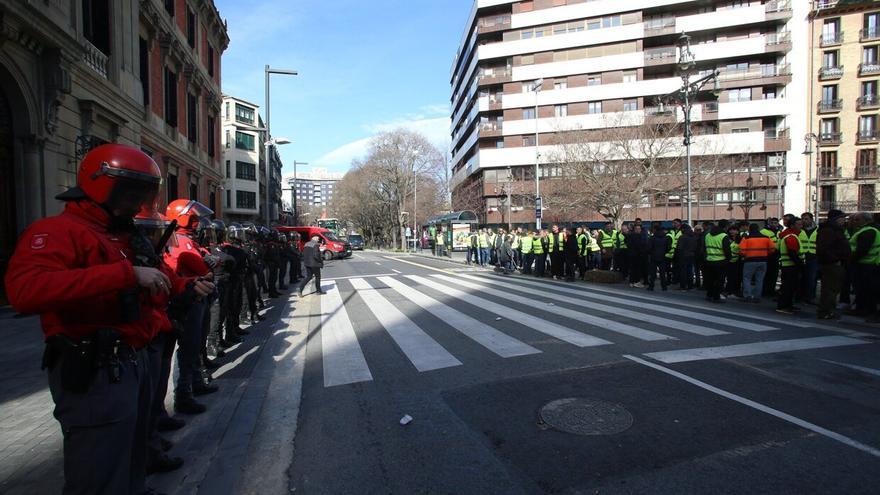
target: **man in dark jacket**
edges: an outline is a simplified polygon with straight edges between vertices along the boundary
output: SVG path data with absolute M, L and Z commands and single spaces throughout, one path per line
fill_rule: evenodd
M 646 281 L 645 276 L 647 262 L 648 248 L 646 238 L 643 234 L 641 225 L 634 225 L 632 231 L 625 234 L 626 252 L 626 259 L 629 264 L 628 269 L 629 280 L 632 287 L 635 287 L 644 280 Z
M 845 235 L 844 228 L 846 217 L 841 210 L 831 210 L 828 215 L 828 220 L 820 225 L 817 235 L 816 252 L 822 281 L 819 305 L 817 311 L 817 319 L 833 319 L 838 316 L 835 312 L 836 306 L 841 289 L 846 276 L 846 265 L 851 253 L 850 245 Z
M 575 267 L 577 266 L 579 254 L 578 243 L 577 238 L 570 229 L 567 228 L 563 230 L 565 238 L 563 244 L 564 265 L 565 267 L 564 272 L 565 280 L 569 282 L 575 282 Z
M 692 290 L 694 287 L 695 263 L 698 246 L 698 239 L 689 225 L 684 224 L 681 230 L 682 234 L 679 238 L 675 250 L 675 266 L 678 271 L 678 278 L 680 290 Z
M 662 290 L 666 292 L 669 280 L 668 277 L 669 263 L 666 257 L 667 252 L 671 249 L 672 238 L 668 236 L 665 228 L 659 227 L 655 231 L 653 236 L 649 239 L 648 248 L 648 252 L 650 259 L 649 272 L 647 277 L 647 289 L 653 291 L 658 274 L 660 278 Z
M 306 270 L 306 275 L 299 289 L 298 295 L 302 298 L 304 289 L 314 276 L 315 280 L 316 293 L 320 295 L 326 293 L 322 291 L 320 279 L 321 275 L 320 273 L 323 266 L 323 259 L 320 247 L 320 237 L 317 235 L 313 235 L 310 241 L 304 245 L 303 252 L 303 260 Z

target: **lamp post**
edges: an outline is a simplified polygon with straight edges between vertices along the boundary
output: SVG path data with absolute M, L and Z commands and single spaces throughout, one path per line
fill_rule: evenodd
M 692 100 L 708 81 L 715 81 L 714 92 L 720 89 L 718 77 L 719 71 L 715 70 L 708 74 L 692 82 L 690 79 L 691 73 L 697 63 L 690 47 L 690 36 L 683 32 L 677 42 L 678 54 L 678 65 L 683 85 L 678 90 L 663 97 L 663 99 L 674 98 L 680 101 L 684 114 L 684 136 L 683 143 L 686 149 L 687 224 L 692 225 L 693 220 L 692 211 L 692 176 L 691 153 L 691 119 L 690 114 L 692 106 Z
M 536 122 L 535 125 L 535 180 L 536 200 L 535 204 L 536 220 L 536 229 L 540 231 L 542 223 L 541 219 L 542 215 L 542 207 L 543 203 L 540 194 L 540 164 L 539 141 L 539 106 L 538 95 L 542 88 L 544 81 L 542 77 L 533 82 L 533 91 L 535 94 L 535 113 L 534 117 Z
M 820 202 L 819 198 L 820 194 L 820 174 L 821 176 L 820 166 L 821 154 L 816 152 L 815 169 L 814 209 L 814 217 L 818 223 L 820 211 Z M 821 135 L 814 133 L 808 133 L 804 135 L 805 147 L 803 155 L 809 156 L 813 154 L 812 142 L 815 141 L 818 149 L 821 139 Z
M 265 104 L 266 120 L 265 124 L 267 130 L 266 134 L 267 138 L 271 136 L 270 129 L 270 75 L 274 74 L 289 75 L 298 75 L 298 71 L 279 69 L 272 69 L 269 65 L 265 65 L 264 73 L 265 83 Z M 266 178 L 265 215 L 265 223 L 268 228 L 270 222 L 270 185 L 269 162 L 268 155 L 265 167 Z M 288 143 L 279 143 L 283 145 Z
M 288 144 L 292 141 L 286 138 L 281 137 L 268 139 L 264 142 L 266 163 L 265 167 L 266 177 L 266 192 L 265 205 L 266 209 L 265 218 L 265 223 L 268 228 L 270 224 L 271 217 L 270 212 L 270 200 L 271 178 L 270 172 L 271 168 L 272 151 L 272 147 L 282 145 Z
M 294 220 L 294 225 L 298 224 L 298 218 L 297 197 L 296 190 L 298 185 L 297 182 L 297 165 L 309 165 L 305 162 L 301 162 L 293 161 L 294 169 L 293 184 L 294 189 L 292 203 L 293 212 Z

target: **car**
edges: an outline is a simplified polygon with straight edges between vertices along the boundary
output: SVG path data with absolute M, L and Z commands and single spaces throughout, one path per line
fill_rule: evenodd
M 356 234 L 350 234 L 348 237 L 348 241 L 351 246 L 352 250 L 364 250 L 364 240 L 362 235 Z
M 351 244 L 340 239 L 330 230 L 325 228 L 310 226 L 285 227 L 277 227 L 280 232 L 285 233 L 296 232 L 300 234 L 299 249 L 302 250 L 306 242 L 310 240 L 312 236 L 318 235 L 321 240 L 323 256 L 325 260 L 349 258 L 352 254 L 352 249 Z

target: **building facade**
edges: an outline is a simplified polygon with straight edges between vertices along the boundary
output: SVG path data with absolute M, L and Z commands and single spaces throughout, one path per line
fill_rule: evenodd
M 809 74 L 810 82 L 808 108 L 811 118 L 809 131 L 813 137 L 807 149 L 815 163 L 810 167 L 811 201 L 818 201 L 819 210 L 824 214 L 830 209 L 839 209 L 847 212 L 858 211 L 879 212 L 877 184 L 880 177 L 877 158 L 880 135 L 878 116 L 880 109 L 880 6 L 876 1 L 824 0 L 814 1 L 810 17 L 810 47 Z
M 328 208 L 333 197 L 337 183 L 344 177 L 344 173 L 333 173 L 324 168 L 315 167 L 308 171 L 297 173 L 295 179 L 291 176 L 287 177 L 287 182 L 291 192 L 291 203 L 295 208 L 301 224 L 309 224 L 319 218 L 326 217 Z
M 224 95 L 222 109 L 224 176 L 224 196 L 223 207 L 226 221 L 259 221 L 261 212 L 260 179 L 263 174 L 261 166 L 263 149 L 263 132 L 259 131 L 259 106 L 235 97 Z
M 27 2 L 0 0 L 0 23 L 3 42 L 0 48 L 0 278 L 19 234 L 30 222 L 59 212 L 64 205 L 53 197 L 75 184 L 77 165 L 84 154 L 97 144 L 113 142 L 139 146 L 154 157 L 165 175 L 162 202 L 179 197 L 195 197 L 210 205 L 221 178 L 216 117 L 219 112 L 220 58 L 228 43 L 226 27 L 211 0 L 100 0 Z
M 798 146 L 792 147 L 792 136 L 804 136 L 807 119 L 801 102 L 806 99 L 806 74 L 796 71 L 807 57 L 807 3 L 784 0 L 631 0 L 624 2 L 585 0 L 475 0 L 451 73 L 452 103 L 451 137 L 453 208 L 475 209 L 486 223 L 530 223 L 535 221 L 535 164 L 538 160 L 543 191 L 552 191 L 554 181 L 566 181 L 564 169 L 549 160 L 558 154 L 559 135 L 569 131 L 602 131 L 616 115 L 641 123 L 659 115 L 658 99 L 679 89 L 682 83 L 676 44 L 684 32 L 691 36 L 691 49 L 695 58 L 694 77 L 718 71 L 717 96 L 711 84 L 697 96 L 692 108 L 694 163 L 724 157 L 743 157 L 742 163 L 692 194 L 693 220 L 776 217 L 784 210 L 802 212 L 807 203 L 802 180 L 807 162 Z M 641 204 L 629 206 L 625 217 L 652 220 L 685 219 L 687 196 L 683 190 L 644 195 Z M 592 211 L 559 214 L 545 201 L 543 215 L 547 221 L 599 222 L 605 219 Z M 680 122 L 684 116 L 680 110 L 670 114 Z

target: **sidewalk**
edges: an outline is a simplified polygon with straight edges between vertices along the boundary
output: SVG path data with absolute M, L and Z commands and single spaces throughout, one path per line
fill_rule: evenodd
M 205 414 L 186 417 L 187 426 L 171 435 L 165 435 L 176 444 L 169 454 L 185 458 L 186 464 L 179 471 L 148 477 L 148 485 L 162 493 L 192 494 L 259 493 L 285 493 L 289 491 L 287 470 L 293 456 L 293 438 L 296 428 L 309 319 L 320 312 L 311 309 L 312 298 L 307 296 L 302 304 L 309 306 L 293 318 L 294 298 L 270 299 L 265 320 L 247 329 L 251 331 L 242 344 L 228 350 L 222 367 L 213 373 L 220 392 L 198 399 L 209 407 Z M 39 322 L 35 317 L 15 318 L 9 309 L 0 309 L 0 325 L 4 330 L 5 341 L 0 353 L 0 494 L 60 493 L 63 482 L 62 459 L 62 438 L 58 424 L 52 414 L 53 405 L 40 364 L 43 347 Z M 166 402 L 171 413 L 170 392 L 170 388 Z

